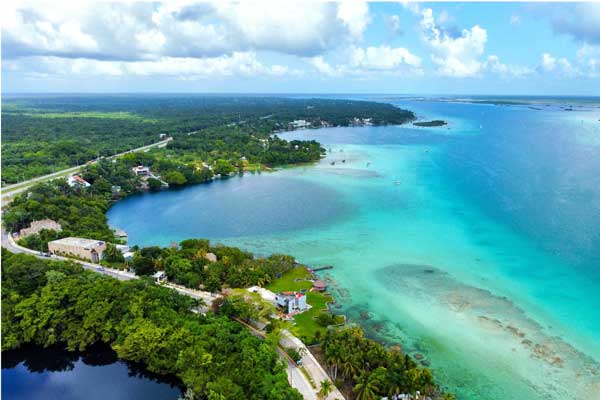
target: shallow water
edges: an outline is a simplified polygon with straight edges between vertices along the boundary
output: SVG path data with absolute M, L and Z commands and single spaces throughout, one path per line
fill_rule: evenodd
M 348 316 L 364 325 L 368 333 L 391 343 L 401 342 L 407 352 L 424 354 L 442 384 L 465 399 L 556 399 L 565 396 L 578 399 L 600 396 L 600 163 L 600 110 L 568 112 L 556 107 L 536 111 L 526 106 L 403 101 L 397 103 L 428 119 L 441 118 L 449 121 L 449 126 L 436 128 L 392 127 L 338 128 L 292 132 L 288 137 L 315 138 L 331 149 L 319 165 L 227 180 L 180 191 L 138 196 L 121 201 L 108 212 L 111 224 L 128 230 L 132 244 L 165 244 L 188 237 L 206 237 L 264 254 L 278 251 L 292 254 L 306 263 L 335 265 L 329 274 L 337 286 L 336 295 Z

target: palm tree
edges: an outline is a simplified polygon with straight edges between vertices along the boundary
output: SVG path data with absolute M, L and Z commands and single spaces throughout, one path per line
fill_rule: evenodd
M 343 354 L 341 350 L 338 346 L 333 345 L 328 347 L 326 351 L 325 356 L 327 362 L 330 366 L 333 379 L 337 379 L 338 366 L 342 363 L 343 359 Z
M 318 395 L 319 393 L 320 398 L 324 399 L 330 394 L 333 389 L 331 381 L 327 380 L 323 380 L 320 384 L 320 389 Z
M 359 364 L 359 360 L 355 356 L 346 354 L 343 359 L 341 366 L 343 371 L 343 375 L 347 378 L 354 376 L 361 369 Z
M 377 398 L 376 394 L 379 390 L 378 385 L 379 383 L 376 378 L 371 374 L 363 373 L 358 377 L 354 377 L 357 383 L 354 385 L 353 391 L 356 395 L 356 400 L 373 400 Z

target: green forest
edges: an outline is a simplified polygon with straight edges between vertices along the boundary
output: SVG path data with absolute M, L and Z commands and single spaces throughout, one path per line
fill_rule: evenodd
M 232 399 L 236 398 L 286 400 L 301 399 L 300 393 L 289 386 L 285 369 L 273 347 L 252 335 L 240 325 L 226 318 L 191 312 L 198 306 L 197 301 L 171 290 L 158 287 L 141 280 L 123 282 L 86 271 L 72 263 L 40 260 L 28 255 L 13 254 L 2 249 L 2 350 L 14 349 L 26 343 L 45 347 L 63 343 L 69 350 L 82 350 L 98 342 L 109 344 L 121 359 L 143 363 L 150 372 L 176 375 L 197 399 Z
M 2 184 L 10 184 L 85 163 L 96 158 L 108 156 L 159 141 L 159 134 L 167 134 L 175 138 L 172 149 L 179 154 L 190 153 L 205 160 L 210 157 L 231 160 L 244 156 L 264 165 L 282 164 L 301 161 L 280 151 L 285 143 L 269 138 L 274 131 L 287 130 L 291 121 L 303 119 L 314 127 L 327 126 L 347 126 L 354 123 L 354 118 L 369 119 L 371 124 L 400 124 L 415 118 L 413 113 L 387 104 L 361 101 L 272 97 L 229 96 L 123 95 L 101 96 L 79 96 L 9 97 L 3 98 L 2 122 Z M 313 157 L 303 157 L 303 161 L 310 161 Z M 271 140 L 266 147 L 263 140 Z
M 162 248 L 153 246 L 140 249 L 132 260 L 132 266 L 137 275 L 150 275 L 159 270 L 164 270 L 170 281 L 195 289 L 202 289 L 213 292 L 218 292 L 224 286 L 232 288 L 244 288 L 256 285 L 264 286 L 276 277 L 294 268 L 294 258 L 287 255 L 274 255 L 264 258 L 255 258 L 253 254 L 233 247 L 219 245 L 211 247 L 208 240 L 198 239 L 189 239 L 181 242 L 179 248 Z M 212 254 L 216 256 L 216 261 L 211 261 L 207 258 L 207 254 Z

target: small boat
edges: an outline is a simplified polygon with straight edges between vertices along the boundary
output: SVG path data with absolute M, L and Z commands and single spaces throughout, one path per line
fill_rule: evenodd
M 401 181 L 399 180 L 395 180 L 394 183 L 396 185 L 400 185 L 401 183 Z
M 331 165 L 335 165 L 335 161 L 334 161 L 329 164 Z
M 366 167 L 370 166 L 371 162 L 367 162 L 366 166 L 368 166 Z
M 344 159 L 343 158 L 342 163 L 345 163 L 347 161 Z

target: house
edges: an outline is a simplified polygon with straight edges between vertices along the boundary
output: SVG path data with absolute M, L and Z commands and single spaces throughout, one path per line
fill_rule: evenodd
M 120 253 L 123 254 L 130 252 L 130 247 L 126 245 L 116 244 L 115 246 L 117 250 L 119 250 Z
M 167 138 L 167 134 L 166 133 L 163 133 L 159 134 L 159 139 L 162 140 L 163 140 Z
M 295 120 L 290 123 L 291 127 L 295 129 L 298 128 L 305 128 L 310 126 L 310 122 L 309 122 L 305 120 Z
M 60 239 L 48 243 L 49 252 L 53 254 L 77 258 L 90 261 L 94 263 L 99 263 L 107 246 L 105 242 L 91 239 L 71 237 Z
M 166 271 L 158 271 L 152 275 L 153 279 L 157 282 L 162 282 L 167 280 L 167 276 L 165 272 Z
M 137 176 L 141 176 L 146 177 L 150 175 L 150 168 L 148 167 L 144 167 L 143 165 L 139 165 L 139 166 L 132 168 L 132 170 Z
M 211 252 L 207 253 L 204 256 L 205 259 L 212 263 L 217 261 L 217 256 L 213 253 L 209 253 Z
M 18 236 L 19 238 L 23 238 L 30 235 L 39 233 L 42 229 L 53 230 L 57 232 L 63 231 L 61 225 L 55 221 L 50 219 L 45 219 L 43 220 L 33 221 L 28 228 L 24 228 L 19 231 Z
M 130 251 L 128 252 L 123 253 L 123 256 L 126 261 L 131 260 L 132 260 L 135 254 L 135 253 Z
M 68 182 L 69 186 L 73 187 L 77 186 L 86 188 L 91 186 L 91 184 L 86 181 L 78 175 L 72 175 L 68 177 Z
M 313 290 L 321 292 L 325 291 L 327 288 L 327 283 L 321 280 L 315 280 L 313 283 Z
M 302 312 L 308 309 L 308 305 L 306 301 L 306 295 L 302 293 L 296 292 L 281 292 L 275 295 L 275 303 L 278 308 L 282 311 L 287 314 L 293 314 Z

